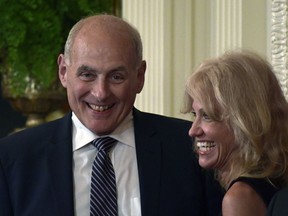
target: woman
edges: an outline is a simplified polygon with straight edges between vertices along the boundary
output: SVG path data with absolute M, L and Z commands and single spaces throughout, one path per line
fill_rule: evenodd
M 279 189 L 287 185 L 288 179 L 287 165 L 288 161 L 288 105 L 269 63 L 254 53 L 245 51 L 228 52 L 217 58 L 204 61 L 188 79 L 186 84 L 184 113 L 192 112 L 195 118 L 189 133 L 190 137 L 195 137 L 196 150 L 199 156 L 199 164 L 204 168 L 215 170 L 216 177 L 226 191 L 222 204 L 222 216 L 229 216 L 256 216 L 265 215 L 271 198 Z

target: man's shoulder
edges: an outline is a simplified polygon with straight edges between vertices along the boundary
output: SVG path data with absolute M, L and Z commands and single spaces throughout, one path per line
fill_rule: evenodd
M 141 111 L 138 110 L 134 111 L 134 119 L 139 120 L 147 121 L 151 121 L 155 122 L 156 125 L 157 123 L 163 125 L 163 123 L 172 124 L 172 125 L 174 124 L 178 125 L 179 124 L 185 125 L 189 124 L 189 126 L 192 122 L 188 120 L 175 117 L 167 116 L 159 114 L 146 112 Z
M 288 187 L 286 187 L 277 192 L 275 196 L 274 197 L 274 201 L 281 203 L 282 201 L 282 203 L 286 203 L 288 200 Z M 286 205 L 285 204 L 285 208 L 288 210 L 288 206 Z
M 69 122 L 69 118 L 70 117 L 66 116 L 61 118 L 36 126 L 30 128 L 26 128 L 22 130 L 18 131 L 0 139 L 0 149 L 11 148 L 16 147 L 19 145 L 20 149 L 22 144 L 23 145 L 27 147 L 26 143 L 29 143 L 29 145 L 33 145 L 42 142 L 40 141 L 51 139 L 52 136 L 56 134 L 61 133 L 63 134 L 63 129 L 66 128 L 71 128 L 70 126 L 68 127 L 69 123 L 71 126 L 71 122 Z M 67 124 L 67 126 L 64 125 Z
M 288 214 L 288 207 L 287 203 L 288 199 L 288 187 L 285 188 L 281 190 L 277 193 L 276 194 L 270 203 L 268 210 L 268 212 L 267 216 L 287 216 Z
M 152 113 L 142 112 L 138 112 L 138 113 L 134 115 L 134 126 L 135 134 L 137 135 L 141 134 L 142 135 L 146 133 L 147 134 L 152 134 L 156 133 L 161 136 L 164 136 L 166 140 L 167 139 L 174 139 L 174 138 L 186 140 L 190 143 L 192 139 L 188 136 L 188 132 L 192 124 L 192 122 L 190 121 L 178 118 L 161 115 Z

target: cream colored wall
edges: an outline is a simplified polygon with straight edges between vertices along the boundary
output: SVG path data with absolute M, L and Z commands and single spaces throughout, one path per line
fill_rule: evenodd
M 228 49 L 240 47 L 254 50 L 263 55 L 267 54 L 268 31 L 267 4 L 267 0 L 122 0 L 122 16 L 134 25 L 139 31 L 142 36 L 144 48 L 144 57 L 147 61 L 148 66 L 147 70 L 145 87 L 136 100 L 136 107 L 144 111 L 157 113 L 182 118 L 189 118 L 180 113 L 182 103 L 184 88 L 184 84 L 187 76 L 192 70 L 202 59 L 217 55 Z
M 195 42 L 195 64 L 199 63 L 202 59 L 218 55 L 222 53 L 226 50 L 237 48 L 242 48 L 254 50 L 263 55 L 267 55 L 267 42 L 269 34 L 267 28 L 269 19 L 267 16 L 267 1 L 263 0 L 195 0 L 195 12 L 197 15 L 197 19 L 194 26 L 195 32 L 195 37 L 193 41 Z
M 243 0 L 243 15 L 242 20 L 243 18 L 242 31 L 242 47 L 252 49 L 266 56 L 267 52 L 267 46 L 270 45 L 266 43 L 270 38 L 268 30 L 269 18 L 267 2 L 264 0 Z

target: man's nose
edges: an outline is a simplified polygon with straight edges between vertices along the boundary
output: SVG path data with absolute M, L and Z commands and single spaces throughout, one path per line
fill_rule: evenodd
M 109 83 L 104 79 L 97 79 L 97 81 L 92 85 L 94 85 L 93 87 L 92 94 L 99 99 L 103 99 L 109 96 L 110 92 Z

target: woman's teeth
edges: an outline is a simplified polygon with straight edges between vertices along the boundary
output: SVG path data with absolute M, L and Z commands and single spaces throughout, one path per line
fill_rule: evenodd
M 217 145 L 211 142 L 197 142 L 197 147 L 199 151 L 203 152 L 207 152 L 212 150 L 212 149 Z

